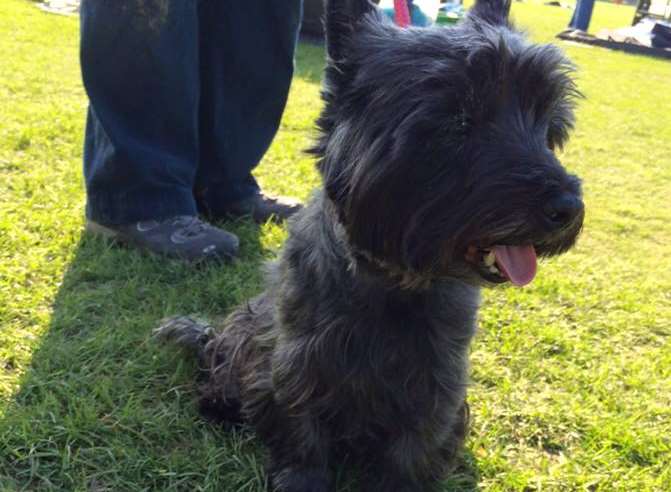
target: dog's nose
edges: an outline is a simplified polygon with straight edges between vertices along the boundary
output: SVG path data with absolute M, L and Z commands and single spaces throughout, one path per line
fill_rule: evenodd
M 571 224 L 576 218 L 582 214 L 584 206 L 580 198 L 572 194 L 564 193 L 550 199 L 543 207 L 543 211 L 548 222 L 554 229 L 562 228 Z

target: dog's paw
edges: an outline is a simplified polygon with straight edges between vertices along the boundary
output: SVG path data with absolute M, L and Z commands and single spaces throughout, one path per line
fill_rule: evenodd
M 320 469 L 286 467 L 271 474 L 270 479 L 270 489 L 274 492 L 329 492 L 333 490 L 331 480 L 328 472 Z

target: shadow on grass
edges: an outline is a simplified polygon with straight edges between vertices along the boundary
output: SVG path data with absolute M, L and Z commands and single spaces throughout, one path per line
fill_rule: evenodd
M 168 315 L 195 313 L 212 319 L 227 314 L 235 305 L 261 290 L 261 262 L 273 253 L 263 251 L 256 226 L 241 222 L 228 227 L 241 237 L 242 257 L 235 265 L 213 265 L 195 269 L 180 262 L 142 254 L 90 238 L 82 238 L 54 301 L 50 326 L 43 337 L 15 397 L 0 420 L 0 490 L 81 490 L 110 491 L 129 490 L 257 492 L 265 489 L 264 451 L 250 432 L 226 432 L 201 420 L 195 409 L 194 363 L 171 347 L 158 346 L 149 335 L 160 319 Z M 476 490 L 478 471 L 472 456 L 468 453 L 460 471 L 448 481 L 446 490 Z
M 193 313 L 208 317 L 224 316 L 239 302 L 261 290 L 261 262 L 272 253 L 262 251 L 257 226 L 243 221 L 226 225 L 241 238 L 241 260 L 232 265 L 212 265 L 195 268 L 181 262 L 143 254 L 87 237 L 82 239 L 65 274 L 53 305 L 50 325 L 40 341 L 18 391 L 0 419 L 0 490 L 257 490 L 263 479 L 259 473 L 257 445 L 247 436 L 225 434 L 198 419 L 193 402 L 194 364 L 173 349 L 156 345 L 149 333 L 167 315 Z

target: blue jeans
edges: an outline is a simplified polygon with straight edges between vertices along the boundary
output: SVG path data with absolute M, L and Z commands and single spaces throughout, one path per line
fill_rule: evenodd
M 84 85 L 90 100 L 85 136 L 84 171 L 87 193 L 87 217 L 110 225 L 182 215 L 193 215 L 204 209 L 215 215 L 222 213 L 230 203 L 256 193 L 258 187 L 251 173 L 268 148 L 277 130 L 284 109 L 293 72 L 293 60 L 302 9 L 302 0 L 84 0 L 81 10 L 81 65 Z
M 578 0 L 571 19 L 568 26 L 573 29 L 578 29 L 587 32 L 590 22 L 595 0 Z

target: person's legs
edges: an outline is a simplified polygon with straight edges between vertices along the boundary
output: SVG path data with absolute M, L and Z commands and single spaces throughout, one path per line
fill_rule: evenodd
M 142 220 L 159 219 L 180 215 L 195 215 L 196 209 L 192 190 L 198 162 L 198 107 L 200 86 L 198 64 L 198 23 L 196 2 L 168 1 L 146 1 L 84 0 L 81 11 L 81 65 L 84 84 L 90 101 L 85 139 L 84 168 L 87 191 L 87 217 L 97 222 L 110 225 L 126 224 Z
M 594 5 L 594 0 L 578 0 L 573 14 L 569 24 L 569 28 L 576 29 L 587 32 L 589 26 Z
M 198 161 L 199 48 L 197 2 L 170 0 L 84 0 L 81 11 L 81 65 L 84 84 L 90 100 L 84 147 L 84 170 L 87 192 L 87 228 L 90 232 L 119 240 L 153 252 L 195 260 L 211 258 L 231 258 L 237 254 L 239 240 L 234 235 L 198 220 L 193 190 Z
M 202 212 L 215 217 L 224 215 L 230 211 L 232 205 L 258 193 L 259 189 L 251 173 L 268 148 L 277 130 L 286 102 L 293 71 L 293 60 L 302 9 L 302 0 L 249 0 L 245 2 L 222 2 L 218 0 L 202 0 L 200 12 L 201 67 L 200 138 L 201 150 L 195 191 Z
M 574 9 L 571 18 L 568 25 L 570 27 L 568 28 L 572 28 L 575 24 L 575 22 L 576 16 L 577 8 L 575 8 Z M 576 7 L 577 7 L 577 3 L 576 2 Z

